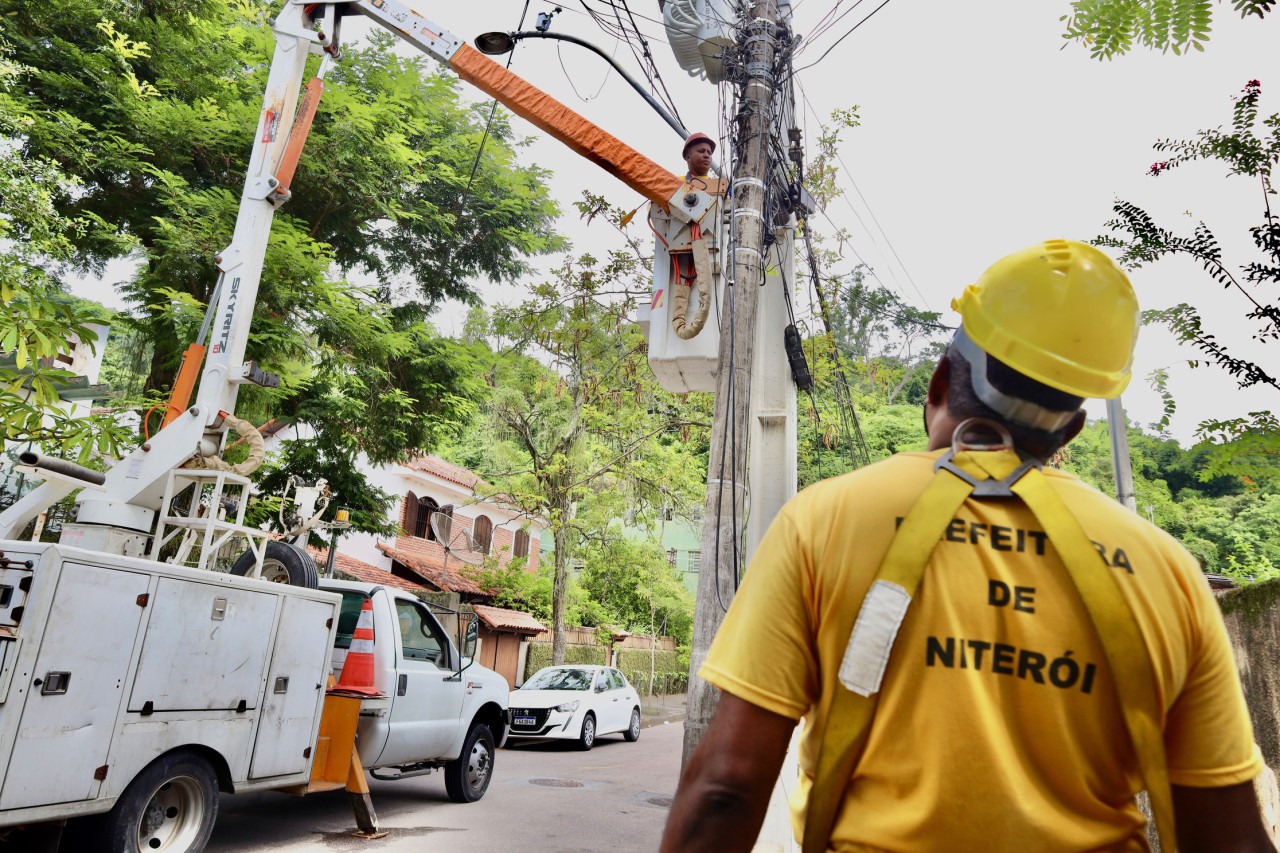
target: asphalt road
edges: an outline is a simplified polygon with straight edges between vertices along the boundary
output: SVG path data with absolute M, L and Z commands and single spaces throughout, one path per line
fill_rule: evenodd
M 446 849 L 452 853 L 502 853 L 513 849 L 550 853 L 587 853 L 592 850 L 649 853 L 656 850 L 678 779 L 684 725 L 673 723 L 645 728 L 639 741 L 627 744 L 620 734 L 601 737 L 590 752 L 581 752 L 566 743 L 523 743 L 497 752 L 494 778 L 483 800 L 470 805 L 449 802 L 440 773 L 393 782 L 371 780 L 372 798 L 386 837 L 373 842 L 350 836 L 355 827 L 345 792 L 334 792 L 298 799 L 275 793 L 224 795 L 208 853 L 229 853 L 368 850 L 380 852 Z

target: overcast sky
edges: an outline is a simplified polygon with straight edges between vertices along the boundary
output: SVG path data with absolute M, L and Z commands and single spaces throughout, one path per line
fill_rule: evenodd
M 1261 220 L 1262 196 L 1254 182 L 1226 178 L 1219 164 L 1190 166 L 1154 179 L 1146 175 L 1157 138 L 1190 138 L 1198 129 L 1229 124 L 1233 97 L 1251 79 L 1262 80 L 1264 114 L 1280 111 L 1280 29 L 1274 21 L 1239 21 L 1227 5 L 1219 5 L 1207 51 L 1180 57 L 1140 51 L 1109 63 L 1091 60 L 1083 47 L 1063 46 L 1061 17 L 1069 7 L 1055 0 L 892 0 L 815 65 L 799 74 L 807 146 L 834 109 L 857 104 L 864 125 L 846 133 L 842 150 L 847 197 L 825 212 L 830 220 L 853 232 L 855 252 L 843 271 L 864 260 L 883 284 L 914 305 L 944 312 L 944 323 L 957 323 L 948 302 L 999 256 L 1047 238 L 1089 239 L 1103 232 L 1116 197 L 1143 205 L 1169 227 L 1188 232 L 1202 218 L 1228 247 L 1227 259 L 1253 260 L 1247 227 Z M 681 167 L 676 136 L 602 61 L 576 46 L 526 40 L 515 53 L 512 69 L 674 170 Z M 1184 366 L 1195 354 L 1180 347 L 1161 329 L 1147 328 L 1142 333 L 1132 388 L 1124 399 L 1132 418 L 1145 425 L 1160 417 L 1160 401 L 1140 377 L 1168 365 L 1180 409 L 1172 432 L 1185 442 L 1201 419 L 1242 414 L 1277 404 L 1263 392 L 1242 393 L 1221 372 Z M 1163 307 L 1185 301 L 1202 306 L 1208 328 L 1260 359 L 1262 349 L 1249 346 L 1243 296 L 1221 291 L 1188 263 L 1173 260 L 1133 275 L 1143 308 Z M 718 109 L 716 87 L 688 76 L 676 66 L 659 23 L 656 0 L 629 3 L 650 41 L 664 79 L 687 126 L 716 134 Z M 630 209 L 638 201 L 634 192 L 545 139 L 528 149 L 531 156 L 555 171 L 554 190 L 566 208 L 586 185 Z M 426 15 L 468 41 L 487 29 L 515 29 L 525 0 L 492 0 L 483 4 L 420 5 Z M 802 0 L 794 6 L 795 31 L 805 38 L 831 10 L 850 13 L 803 48 L 796 66 L 811 63 L 879 4 Z M 552 29 L 592 40 L 637 74 L 632 54 L 590 20 L 580 3 L 564 3 Z M 596 239 L 571 215 L 563 228 L 581 247 Z M 532 2 L 525 28 L 555 4 Z M 589 0 L 590 7 L 607 11 L 608 3 Z M 832 228 L 818 216 L 817 228 Z
M 944 323 L 957 323 L 948 302 L 995 260 L 1013 250 L 1053 236 L 1087 240 L 1103 232 L 1114 198 L 1135 201 L 1176 231 L 1189 231 L 1200 218 L 1213 228 L 1238 264 L 1253 259 L 1246 228 L 1261 219 L 1262 199 L 1258 187 L 1215 164 L 1193 165 L 1156 178 L 1146 176 L 1157 138 L 1190 138 L 1198 129 L 1229 124 L 1233 97 L 1251 79 L 1262 80 L 1262 113 L 1280 112 L 1280 28 L 1274 20 L 1241 22 L 1227 5 L 1219 5 L 1207 51 L 1180 57 L 1140 52 L 1104 64 L 1090 59 L 1085 49 L 1060 39 L 1066 0 L 891 0 L 812 68 L 799 73 L 807 148 L 833 109 L 857 105 L 864 125 L 845 134 L 842 150 L 846 199 L 831 206 L 825 216 L 855 236 L 841 273 L 861 260 L 872 267 L 878 280 L 913 305 L 944 312 Z M 672 170 L 683 169 L 677 136 L 603 61 L 576 45 L 527 40 L 516 51 L 511 69 Z M 1124 399 L 1133 420 L 1146 424 L 1159 417 L 1160 402 L 1141 377 L 1156 367 L 1169 367 L 1180 408 L 1172 432 L 1185 443 L 1200 420 L 1276 407 L 1275 395 L 1241 392 L 1219 371 L 1184 366 L 1195 353 L 1178 347 L 1164 331 L 1148 327 L 1141 335 L 1133 386 Z M 1144 309 L 1190 301 L 1202 308 L 1208 329 L 1258 359 L 1261 347 L 1249 345 L 1243 296 L 1219 290 L 1190 264 L 1171 260 L 1133 276 Z M 566 212 L 560 227 L 580 251 L 609 243 L 607 229 L 580 223 L 571 205 L 587 187 L 629 210 L 641 201 L 636 193 L 549 139 L 538 139 L 523 154 L 554 172 L 553 192 Z M 630 0 L 685 125 L 718 135 L 717 87 L 681 72 L 666 43 L 656 0 Z M 516 29 L 526 0 L 488 0 L 464 4 L 417 1 L 414 6 L 445 29 L 469 41 L 483 31 Z M 794 7 L 795 32 L 806 38 L 831 11 L 847 15 L 804 47 L 796 66 L 809 65 L 880 3 L 801 0 Z M 580 2 L 564 3 L 551 28 L 590 40 L 639 76 L 631 51 L 593 23 Z M 442 332 L 460 331 L 462 311 L 446 310 L 436 319 Z M 530 1 L 525 29 L 532 29 L 536 14 L 558 4 Z M 515 300 L 520 290 L 485 287 L 492 299 Z M 593 8 L 607 13 L 608 2 L 585 0 Z M 534 128 L 518 122 L 518 130 L 535 137 Z M 816 226 L 831 231 L 831 224 L 818 216 Z

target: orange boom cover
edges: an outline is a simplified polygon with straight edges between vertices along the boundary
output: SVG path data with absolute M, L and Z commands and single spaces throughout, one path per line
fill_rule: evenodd
M 501 102 L 510 110 L 556 138 L 580 155 L 592 161 L 649 199 L 665 208 L 670 198 L 683 183 L 682 179 L 659 165 L 468 45 L 462 44 L 450 61 L 450 65 L 460 77 Z

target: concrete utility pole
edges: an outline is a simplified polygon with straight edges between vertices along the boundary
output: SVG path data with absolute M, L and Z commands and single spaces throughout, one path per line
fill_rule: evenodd
M 735 589 L 741 561 L 745 558 L 741 534 L 747 508 L 747 443 L 750 432 L 750 406 L 752 386 L 752 352 L 755 348 L 757 314 L 766 267 L 763 251 L 766 225 L 763 215 L 770 158 L 770 134 L 774 132 L 775 77 L 773 71 L 779 20 L 778 0 L 753 0 L 738 48 L 746 79 L 738 114 L 737 162 L 732 185 L 733 279 L 725 301 L 731 306 L 722 313 L 716 396 L 701 547 L 702 566 L 698 583 L 685 728 L 683 761 L 688 760 L 714 714 L 718 698 L 715 688 L 696 676 Z
M 1137 513 L 1136 498 L 1131 463 L 1131 455 L 1127 437 L 1127 417 L 1120 398 L 1107 400 L 1107 410 L 1111 436 L 1111 444 L 1113 467 L 1115 475 L 1117 500 L 1133 512 Z

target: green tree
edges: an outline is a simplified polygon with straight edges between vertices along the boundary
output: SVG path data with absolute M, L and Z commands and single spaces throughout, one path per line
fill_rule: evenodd
M 1150 435 L 1133 425 L 1126 430 L 1131 451 L 1137 511 L 1180 541 L 1199 561 L 1204 571 L 1230 576 L 1241 582 L 1253 582 L 1274 576 L 1271 566 L 1280 566 L 1280 478 L 1280 467 L 1258 467 L 1248 476 L 1222 475 L 1208 479 L 1198 476 L 1206 458 L 1215 452 L 1215 445 L 1207 441 L 1185 450 L 1171 439 Z M 1108 423 L 1092 422 L 1057 457 L 1061 466 L 1110 496 L 1115 492 Z
M 80 183 L 49 158 L 24 159 L 13 137 L 26 127 L 26 118 L 14 108 L 23 77 L 29 70 L 11 58 L 12 51 L 0 39 L 0 201 L 0 352 L 0 415 L 4 440 L 37 442 L 52 453 L 71 455 L 84 464 L 97 452 L 112 453 L 127 436 L 112 417 L 102 415 L 76 418 L 60 402 L 60 394 L 75 377 L 56 360 L 73 337 L 95 348 L 100 345 L 90 323 L 110 320 L 110 313 L 98 306 L 91 307 L 64 294 L 63 265 L 73 256 L 75 239 L 100 225 L 92 216 L 69 216 L 59 211 L 55 199 L 78 191 Z M 127 248 L 128 240 L 121 240 L 117 246 Z
M 141 314 L 152 353 L 146 386 L 166 390 L 216 281 L 213 256 L 229 243 L 273 45 L 265 5 L 242 0 L 124 6 L 92 0 L 21 2 L 5 20 L 3 36 L 21 70 L 6 105 L 19 128 L 7 136 L 24 164 L 56 161 L 77 186 L 52 197 L 53 208 L 66 217 L 94 217 L 99 226 L 71 234 L 71 260 L 80 271 L 98 271 L 107 260 L 131 256 L 140 266 L 125 290 Z M 394 331 L 405 331 L 442 297 L 475 298 L 470 282 L 479 275 L 508 281 L 527 271 L 525 257 L 559 245 L 550 229 L 556 213 L 538 170 L 515 162 L 516 141 L 502 115 L 495 120 L 473 179 L 471 169 L 484 127 L 479 112 L 462 101 L 458 82 L 423 59 L 399 56 L 389 35 L 381 34 L 348 51 L 333 72 L 292 189 L 294 198 L 275 219 L 248 354 L 284 378 L 276 395 L 248 395 L 246 408 L 272 414 L 277 401 L 305 391 L 311 337 L 317 335 L 316 310 L 341 303 L 343 288 L 329 279 L 332 272 L 369 274 L 378 280 L 378 301 L 405 303 Z
M 922 405 L 932 367 L 943 346 L 937 338 L 949 330 L 939 323 L 940 315 L 915 308 L 875 281 L 874 270 L 860 263 L 845 275 L 822 271 L 841 265 L 850 235 L 843 228 L 825 236 L 805 222 L 802 229 L 803 251 L 797 246 L 798 259 L 807 269 L 821 306 L 821 331 L 810 330 L 804 345 L 816 390 L 807 402 L 801 402 L 801 419 L 798 429 L 800 486 L 859 467 L 888 454 L 887 447 L 902 449 L 924 444 L 918 408 L 898 425 L 916 435 L 886 428 L 901 415 L 881 416 L 871 437 L 867 420 L 883 407 L 904 403 L 911 407 Z M 839 148 L 842 133 L 859 126 L 858 107 L 833 111 L 830 121 L 820 127 L 815 159 L 801 178 L 820 205 L 828 205 L 842 195 L 839 179 L 842 162 Z
M 483 391 L 469 348 L 442 339 L 424 321 L 431 308 L 446 296 L 472 300 L 475 279 L 513 280 L 528 270 L 527 257 L 561 245 L 551 228 L 558 210 L 545 191 L 543 171 L 516 161 L 519 146 L 503 113 L 497 113 L 477 163 L 485 116 L 463 100 L 459 82 L 424 59 L 400 56 L 390 35 L 379 34 L 345 53 L 328 78 L 328 87 L 292 187 L 292 201 L 275 217 L 247 355 L 282 377 L 279 389 L 245 388 L 237 413 L 259 424 L 275 417 L 309 421 L 318 431 L 314 449 L 291 449 L 288 459 L 336 482 L 360 453 L 377 463 L 429 448 L 466 421 Z M 48 275 L 99 273 L 108 261 L 128 257 L 138 268 L 123 290 L 137 313 L 127 331 L 135 353 L 148 356 L 143 387 L 156 394 L 168 391 L 184 345 L 194 339 L 217 280 L 213 257 L 229 244 L 273 46 L 266 5 L 250 0 L 200 0 L 190 3 L 119 4 L 98 0 L 11 3 L 0 25 L 0 47 L 10 57 L 0 84 L 0 144 L 6 170 L 41 188 L 42 212 L 23 221 L 64 223 L 56 244 L 42 245 L 17 232 L 5 249 L 21 245 L 28 265 Z M 344 279 L 349 274 L 375 279 L 374 287 L 354 287 Z M 360 485 L 350 482 L 342 499 L 355 501 Z M 116 358 L 109 369 L 120 377 L 128 365 Z
M 692 636 L 694 602 L 675 568 L 669 563 L 659 543 L 648 537 L 637 539 L 619 535 L 607 538 L 588 540 L 578 553 L 586 566 L 579 582 L 602 607 L 609 622 L 628 631 L 671 636 L 681 645 L 688 645 Z
M 1228 173 L 1255 181 L 1264 207 L 1262 221 L 1249 229 L 1258 257 L 1235 268 L 1224 259 L 1222 248 L 1210 227 L 1202 221 L 1187 236 L 1162 227 L 1140 206 L 1123 200 L 1114 203 L 1115 218 L 1107 223 L 1112 232 L 1096 239 L 1098 243 L 1118 250 L 1121 263 L 1135 269 L 1169 256 L 1186 257 L 1202 267 L 1214 292 L 1226 288 L 1244 303 L 1244 317 L 1254 328 L 1253 340 L 1263 344 L 1280 337 L 1280 303 L 1273 288 L 1280 283 L 1280 218 L 1271 210 L 1272 175 L 1280 156 L 1280 113 L 1259 117 L 1260 83 L 1251 80 L 1235 99 L 1230 130 L 1214 129 L 1200 131 L 1193 140 L 1161 140 L 1154 148 L 1169 157 L 1150 166 L 1150 174 L 1159 175 L 1202 159 L 1227 165 Z M 1280 454 L 1280 425 L 1271 411 L 1258 411 L 1241 418 L 1206 420 L 1199 425 L 1198 436 L 1219 442 L 1207 457 L 1202 476 L 1249 473 L 1262 461 Z M 1144 322 L 1164 324 L 1181 340 L 1202 351 L 1210 362 L 1236 380 L 1240 387 L 1266 386 L 1280 392 L 1280 383 L 1260 361 L 1239 352 L 1241 335 L 1230 336 L 1226 341 L 1206 326 L 1197 307 L 1185 303 L 1144 313 Z M 1172 397 L 1166 395 L 1164 427 L 1173 408 Z
M 1066 27 L 1064 38 L 1087 46 L 1093 58 L 1110 59 L 1127 53 L 1135 46 L 1180 54 L 1189 49 L 1203 51 L 1211 31 L 1214 3 L 1210 0 L 1073 0 L 1070 13 L 1061 18 Z M 1243 19 L 1254 17 L 1261 19 L 1274 8 L 1275 0 L 1233 0 L 1232 8 Z
M 492 391 L 485 428 L 491 438 L 454 451 L 454 460 L 481 472 L 507 500 L 548 522 L 553 538 L 553 660 L 563 662 L 569 584 L 568 565 L 577 548 L 590 538 L 617 538 L 608 520 L 626 514 L 641 522 L 663 506 L 691 504 L 701 490 L 706 448 L 705 400 L 682 401 L 658 388 L 646 364 L 644 336 L 628 319 L 638 294 L 647 293 L 647 266 L 629 247 L 609 252 L 602 262 L 589 255 L 566 258 L 550 281 L 534 286 L 530 298 L 518 306 L 496 309 L 489 324 L 495 343 L 503 341 L 488 373 Z M 600 208 L 598 199 L 581 203 L 584 214 L 620 221 L 620 211 Z

